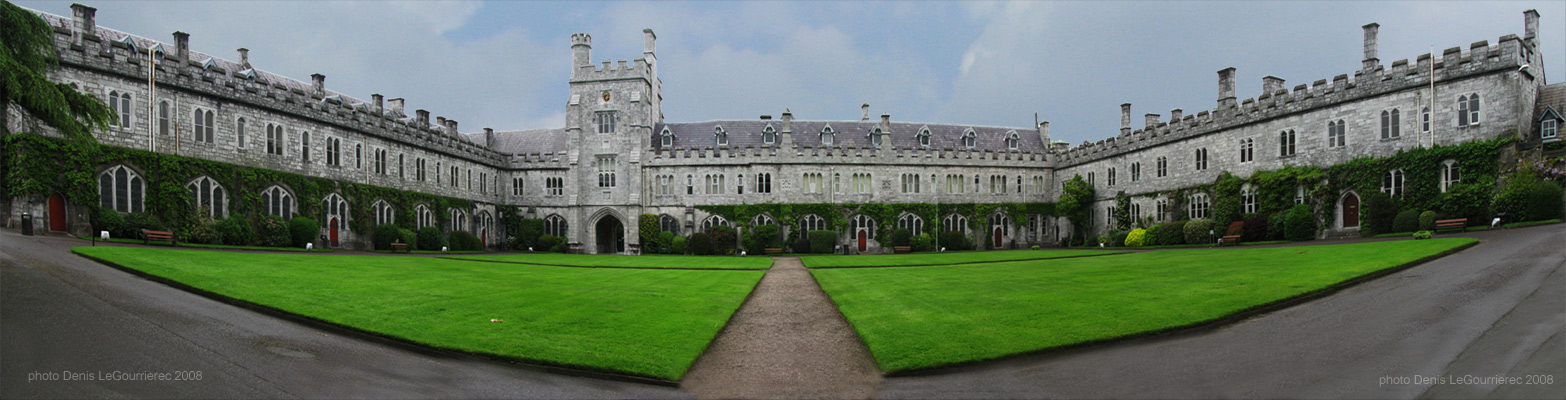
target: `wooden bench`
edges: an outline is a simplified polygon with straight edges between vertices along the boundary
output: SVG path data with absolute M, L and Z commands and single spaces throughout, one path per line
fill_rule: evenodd
M 1467 218 L 1456 219 L 1440 220 L 1436 222 L 1435 230 L 1456 229 L 1461 229 L 1466 232 L 1466 226 Z
M 144 237 L 144 244 L 150 244 L 151 241 L 163 241 L 168 242 L 172 246 L 177 245 L 173 232 L 158 231 L 154 231 L 143 229 L 139 231 Z
M 764 253 L 768 255 L 779 254 L 783 252 L 783 248 L 764 248 Z
M 1236 221 L 1229 225 L 1226 235 L 1222 237 L 1219 243 L 1220 246 L 1224 244 L 1238 245 L 1243 236 L 1244 222 L 1240 221 Z
M 911 247 L 912 246 L 894 246 L 894 252 L 897 253 L 908 253 L 912 252 Z
M 390 245 L 392 249 L 392 254 L 400 250 L 406 252 L 411 253 L 411 249 L 409 249 L 408 245 L 404 243 L 391 243 Z

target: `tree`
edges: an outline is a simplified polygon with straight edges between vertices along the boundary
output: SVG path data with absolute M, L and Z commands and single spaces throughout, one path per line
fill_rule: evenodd
M 47 78 L 47 72 L 58 67 L 58 56 L 53 39 L 53 31 L 40 16 L 4 0 L 0 0 L 0 111 L 6 110 L 13 102 L 25 113 L 58 130 L 68 139 L 85 142 L 94 142 L 92 131 L 106 129 L 114 115 L 108 106 L 96 98 L 77 91 L 66 84 L 53 82 Z M 9 135 L 9 116 L 4 112 L 0 112 L 0 136 Z
M 1056 205 L 1058 213 L 1067 218 L 1070 222 L 1074 231 L 1072 237 L 1080 237 L 1085 234 L 1085 229 L 1091 218 L 1091 207 L 1094 197 L 1094 188 L 1078 174 L 1068 181 L 1064 183 L 1062 193 Z

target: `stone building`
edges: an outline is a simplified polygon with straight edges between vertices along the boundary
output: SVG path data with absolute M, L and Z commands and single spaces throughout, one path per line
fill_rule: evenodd
M 1511 136 L 1538 137 L 1536 100 L 1545 84 L 1537 34 L 1538 13 L 1525 11 L 1524 37 L 1513 35 L 1382 65 L 1376 48 L 1377 24 L 1365 25 L 1365 56 L 1360 70 L 1288 88 L 1280 77 L 1264 77 L 1262 94 L 1239 101 L 1232 67 L 1219 71 L 1218 97 L 1212 109 L 1147 115 L 1141 129 L 1131 128 L 1131 104 L 1122 105 L 1122 128 L 1110 138 L 1075 147 L 1050 140 L 1048 121 L 1032 127 L 1000 127 L 894 121 L 890 115 L 872 116 L 867 104 L 859 121 L 798 120 L 788 111 L 751 120 L 665 122 L 654 32 L 645 29 L 642 58 L 593 64 L 590 35 L 571 36 L 572 65 L 564 128 L 459 133 L 458 123 L 420 109 L 408 116 L 405 100 L 375 94 L 367 101 L 327 89 L 324 75 L 303 82 L 253 68 L 244 48 L 233 61 L 190 50 L 190 36 L 176 31 L 166 43 L 96 26 L 94 8 L 76 4 L 71 17 L 39 13 L 53 27 L 63 66 L 50 76 L 106 100 L 121 115 L 115 126 L 96 135 L 105 144 L 468 200 L 473 208 L 415 211 L 419 226 L 437 223 L 431 212 L 447 217 L 442 229 L 470 231 L 492 244 L 503 239 L 498 206 L 513 205 L 527 218 L 545 219 L 547 233 L 566 237 L 578 250 L 589 253 L 636 252 L 638 214 L 658 215 L 663 228 L 684 235 L 716 225 L 735 225 L 697 206 L 774 203 L 1023 203 L 1056 201 L 1062 182 L 1081 174 L 1097 188 L 1095 232 L 1105 232 L 1116 194 L 1147 194 L 1210 183 L 1224 170 L 1237 175 L 1286 166 L 1324 166 L 1415 147 Z M 941 221 L 999 246 L 1053 245 L 1070 231 L 1062 219 L 1045 215 L 993 215 L 988 227 Z M 322 231 L 345 246 L 365 248 L 368 234 L 339 229 L 356 214 L 383 220 L 406 210 L 355 212 L 332 206 L 337 199 L 293 199 L 293 189 L 281 185 L 263 190 L 265 214 L 291 214 L 301 202 L 323 202 Z M 88 205 L 67 204 L 60 195 L 10 198 L 11 219 L 25 211 L 39 216 L 39 227 L 86 234 Z M 908 213 L 890 222 L 849 215 L 839 243 L 866 252 L 883 252 L 875 231 L 900 226 L 934 229 L 935 223 Z M 119 190 L 135 183 L 139 165 L 100 165 L 102 206 L 131 212 L 145 207 Z M 1177 208 L 1199 217 L 1207 208 L 1200 193 L 1185 199 L 1133 196 L 1135 215 L 1169 219 Z M 219 194 L 223 185 L 194 172 L 189 180 L 196 200 L 218 213 L 237 196 Z M 13 116 L 11 131 L 58 134 Z M 1357 206 L 1358 195 L 1350 191 L 1329 206 Z M 1328 229 L 1352 231 L 1358 223 L 1337 218 Z M 807 216 L 785 230 L 810 229 L 820 222 Z M 746 224 L 776 223 L 764 214 Z M 155 75 L 156 91 L 149 91 L 149 74 Z

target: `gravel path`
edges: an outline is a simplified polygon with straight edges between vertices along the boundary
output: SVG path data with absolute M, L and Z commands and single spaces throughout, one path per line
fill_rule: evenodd
M 751 295 L 684 377 L 680 388 L 702 398 L 869 398 L 874 396 L 882 377 L 868 350 L 800 261 L 796 258 L 775 258 L 773 267 L 767 272 Z

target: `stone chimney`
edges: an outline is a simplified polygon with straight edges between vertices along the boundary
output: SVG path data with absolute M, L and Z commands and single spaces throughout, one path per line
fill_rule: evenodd
M 83 38 L 87 36 L 95 36 L 96 23 L 95 22 L 95 15 L 96 9 L 92 7 L 77 3 L 71 5 L 74 19 L 72 27 L 72 43 L 76 45 L 81 45 Z M 1535 20 L 1537 15 L 1535 12 Z
M 436 116 L 436 120 L 435 127 L 439 130 L 449 134 L 449 132 L 446 132 L 449 126 L 445 117 L 441 116 Z
M 869 121 L 869 117 L 870 115 L 869 110 L 870 104 L 866 103 L 861 106 L 862 112 L 862 117 L 861 121 Z
M 322 74 L 317 73 L 311 75 L 313 84 L 313 89 L 315 94 L 321 96 L 325 96 L 325 90 L 324 83 L 326 77 Z
M 1525 21 L 1524 42 L 1537 48 L 1538 42 L 1537 34 L 1538 30 L 1539 14 L 1534 8 L 1524 11 Z
M 492 129 L 487 127 L 483 129 L 484 135 L 485 147 L 494 150 L 496 142 L 496 137 Z
M 240 64 L 245 68 L 248 69 L 252 68 L 248 60 L 248 56 L 249 50 L 246 48 L 238 48 L 238 52 L 240 60 Z
M 1268 95 L 1272 95 L 1279 90 L 1285 89 L 1285 80 L 1275 76 L 1269 75 L 1264 77 L 1263 78 L 1263 94 Z
M 1131 131 L 1131 103 L 1123 103 L 1121 106 L 1121 135 L 1128 135 Z
M 384 99 L 383 95 L 379 94 L 371 94 L 373 106 L 372 112 L 376 115 L 382 115 L 384 111 Z
M 450 135 L 456 137 L 460 137 L 458 126 L 458 121 L 453 119 L 447 119 L 445 122 L 445 127 L 447 128 Z
M 1155 113 L 1149 113 L 1145 115 L 1145 124 L 1144 131 L 1151 131 L 1157 126 L 1160 121 L 1160 115 Z
M 782 147 L 787 148 L 793 146 L 792 135 L 792 128 L 793 114 L 787 108 L 784 113 L 781 114 L 780 118 L 782 126 L 780 130 L 780 143 Z
M 1218 104 L 1219 108 L 1234 108 L 1236 105 L 1235 90 L 1235 73 L 1236 69 L 1232 66 L 1218 71 L 1219 78 L 1218 97 Z
M 176 47 L 176 56 L 180 66 L 182 67 L 188 64 L 189 60 L 189 39 L 190 35 L 187 33 L 176 31 L 173 35 Z
M 890 114 L 882 114 L 880 117 L 880 122 L 879 126 L 881 134 L 881 144 L 876 147 L 880 150 L 890 150 L 893 148 L 892 141 L 892 137 L 890 123 Z
M 429 111 L 422 109 L 416 109 L 416 115 L 415 122 L 417 127 L 421 128 L 425 128 L 429 127 Z
M 648 28 L 643 30 L 644 36 L 644 59 L 645 57 L 650 63 L 654 57 L 655 49 L 656 36 L 652 29 Z
M 390 104 L 390 113 L 391 115 L 399 118 L 406 115 L 404 114 L 405 107 L 405 99 L 401 98 L 396 98 L 388 100 Z
M 1050 137 L 1049 126 L 1049 121 L 1041 121 L 1037 126 L 1038 135 L 1046 150 L 1048 149 L 1052 141 Z
M 1178 122 L 1183 116 L 1183 110 L 1178 108 L 1177 108 L 1170 111 L 1171 117 L 1170 123 L 1173 124 Z
M 1362 69 L 1367 71 L 1375 69 L 1379 65 L 1377 41 L 1379 24 L 1375 23 L 1371 23 L 1363 26 L 1364 38 L 1364 57 Z

